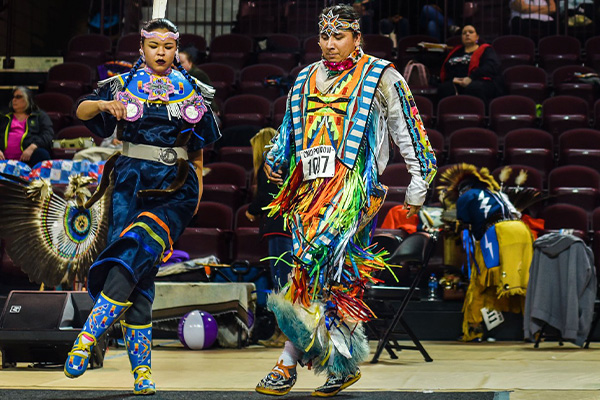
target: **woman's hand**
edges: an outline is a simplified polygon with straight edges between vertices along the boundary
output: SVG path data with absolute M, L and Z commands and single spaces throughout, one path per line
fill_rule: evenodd
M 27 162 L 30 160 L 31 156 L 37 147 L 37 145 L 33 144 L 33 143 L 25 149 L 22 154 L 20 158 L 20 161 Z
M 118 120 L 124 119 L 126 115 L 126 108 L 124 104 L 117 100 L 110 101 L 98 101 L 98 109 L 102 112 L 106 112 L 112 115 Z
M 0 149 L 0 160 L 5 160 L 5 158 L 4 154 Z
M 453 83 L 457 84 L 463 87 L 467 87 L 472 81 L 473 80 L 469 77 L 460 78 L 456 77 L 457 78 L 453 78 Z

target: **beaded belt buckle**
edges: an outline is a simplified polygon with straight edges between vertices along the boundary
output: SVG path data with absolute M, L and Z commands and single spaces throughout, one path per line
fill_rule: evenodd
M 170 148 L 161 148 L 159 151 L 159 157 L 158 155 L 159 161 L 172 166 L 177 160 L 177 153 L 174 149 Z

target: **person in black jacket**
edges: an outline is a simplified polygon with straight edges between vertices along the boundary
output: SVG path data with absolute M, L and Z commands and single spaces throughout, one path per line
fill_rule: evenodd
M 246 216 L 251 222 L 261 217 L 260 233 L 264 239 L 268 239 L 268 248 L 270 260 L 270 269 L 273 288 L 278 291 L 288 282 L 288 276 L 292 270 L 292 236 L 284 226 L 284 219 L 280 217 L 268 217 L 266 211 L 262 209 L 273 200 L 273 196 L 280 191 L 276 184 L 269 181 L 264 170 L 264 155 L 269 149 L 270 140 L 278 133 L 274 128 L 263 128 L 251 140 L 253 151 L 253 160 L 254 168 L 253 181 L 256 185 L 256 191 L 252 202 L 246 212 Z M 283 347 L 287 338 L 276 325 L 275 331 L 271 337 L 265 340 L 259 340 L 258 343 L 266 347 Z
M 9 104 L 9 113 L 1 117 L 0 128 L 3 136 L 0 142 L 0 160 L 18 160 L 26 163 L 32 167 L 42 161 L 51 159 L 50 153 L 54 134 L 52 123 L 48 115 L 35 105 L 31 91 L 25 87 L 20 86 L 13 89 L 13 96 Z
M 442 66 L 440 74 L 441 83 L 438 89 L 438 98 L 442 98 L 458 94 L 470 95 L 481 98 L 486 104 L 502 93 L 502 84 L 499 59 L 491 45 L 480 42 L 476 29 L 471 25 L 466 25 L 462 31 L 462 45 L 455 47 L 448 55 Z

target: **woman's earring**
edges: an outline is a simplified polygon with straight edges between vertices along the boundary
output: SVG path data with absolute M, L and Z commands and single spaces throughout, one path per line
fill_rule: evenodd
M 145 55 L 142 49 L 139 50 L 140 56 L 143 62 L 145 62 Z
M 179 51 L 178 49 L 175 54 L 175 58 L 178 64 L 180 64 L 180 60 Z

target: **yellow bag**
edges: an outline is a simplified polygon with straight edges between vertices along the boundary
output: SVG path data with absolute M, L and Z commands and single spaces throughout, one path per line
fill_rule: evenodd
M 89 148 L 94 146 L 95 144 L 94 140 L 90 137 L 77 137 L 79 138 L 67 139 L 61 139 L 53 140 L 53 148 Z

